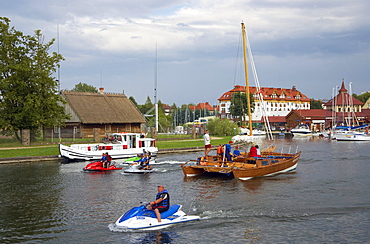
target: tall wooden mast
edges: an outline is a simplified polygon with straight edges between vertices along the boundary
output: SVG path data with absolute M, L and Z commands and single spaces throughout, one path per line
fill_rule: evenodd
M 246 88 L 247 104 L 248 108 L 246 109 L 248 110 L 249 126 L 250 133 L 248 134 L 251 136 L 253 135 L 252 128 L 252 120 L 250 95 L 249 84 L 248 75 L 248 71 L 247 52 L 247 41 L 246 32 L 244 24 L 245 23 L 241 23 L 242 31 L 243 44 L 244 60 L 245 77 L 246 81 Z

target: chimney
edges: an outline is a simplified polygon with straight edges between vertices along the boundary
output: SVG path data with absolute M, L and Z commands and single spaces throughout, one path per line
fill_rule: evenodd
M 104 88 L 102 87 L 99 88 L 99 93 L 102 94 L 104 94 Z

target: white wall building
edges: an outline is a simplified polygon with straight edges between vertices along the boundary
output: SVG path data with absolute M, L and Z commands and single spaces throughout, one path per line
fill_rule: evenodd
M 254 111 L 252 117 L 253 122 L 260 122 L 263 115 L 262 110 L 265 103 L 266 112 L 266 116 L 286 116 L 290 111 L 295 110 L 310 110 L 310 99 L 306 96 L 300 92 L 293 85 L 292 89 L 277 88 L 273 88 L 261 87 L 259 91 L 257 91 L 256 87 L 250 87 L 250 92 L 253 96 L 255 102 Z M 245 86 L 236 85 L 233 89 L 225 93 L 218 99 L 219 101 L 220 114 L 221 118 L 227 118 L 232 119 L 229 109 L 230 108 L 231 100 L 233 94 L 239 92 L 245 93 Z M 259 97 L 257 92 L 261 92 L 263 99 L 263 104 Z

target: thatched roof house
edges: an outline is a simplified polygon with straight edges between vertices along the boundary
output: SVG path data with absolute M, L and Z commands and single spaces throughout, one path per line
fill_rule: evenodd
M 116 132 L 135 132 L 140 133 L 142 124 L 147 123 L 144 117 L 135 105 L 123 94 L 113 94 L 105 93 L 102 88 L 99 93 L 72 92 L 66 91 L 62 91 L 61 95 L 64 97 L 67 103 L 65 106 L 66 112 L 70 114 L 71 118 L 66 122 L 66 126 L 63 130 L 63 137 L 73 137 L 73 132 L 75 137 L 84 138 L 89 137 L 93 137 L 97 130 L 101 137 L 107 133 Z

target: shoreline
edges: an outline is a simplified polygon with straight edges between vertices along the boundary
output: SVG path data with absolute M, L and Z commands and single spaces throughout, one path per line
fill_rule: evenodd
M 30 156 L 18 157 L 4 158 L 0 158 L 0 164 L 25 163 L 27 163 L 41 161 L 58 161 L 62 162 L 63 158 L 59 157 L 59 155 L 51 155 L 49 156 Z M 187 148 L 181 148 L 163 149 L 159 149 L 157 155 L 163 154 L 169 154 L 173 153 L 190 152 L 203 151 L 205 147 L 191 147 Z M 216 146 L 213 146 L 212 149 L 216 148 Z

